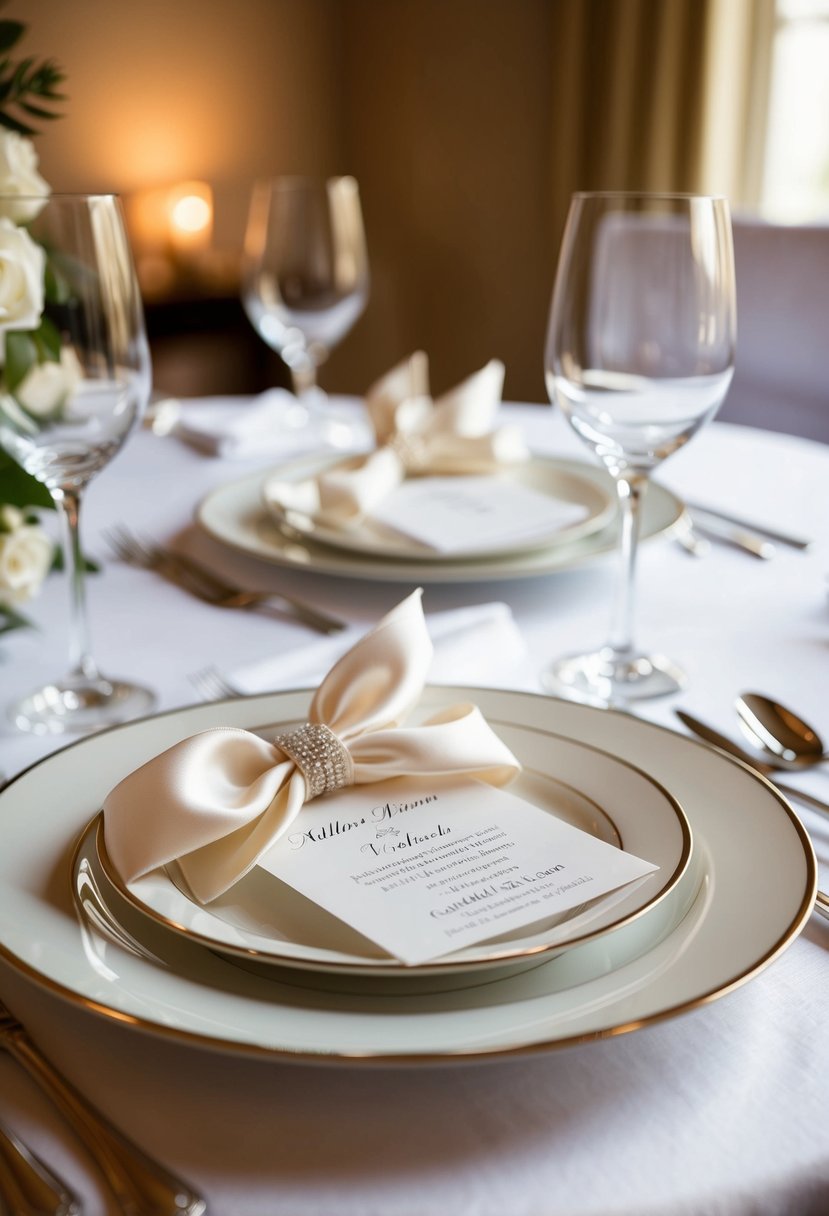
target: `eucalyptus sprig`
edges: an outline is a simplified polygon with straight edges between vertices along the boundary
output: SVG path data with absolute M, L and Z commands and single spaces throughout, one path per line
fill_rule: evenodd
M 27 137 L 37 133 L 33 121 L 52 120 L 61 116 L 56 107 L 68 99 L 59 90 L 66 77 L 59 65 L 52 59 L 38 61 L 32 56 L 14 62 L 8 54 L 17 44 L 27 28 L 23 23 L 11 20 L 1 20 L 0 25 L 0 117 L 0 125 Z

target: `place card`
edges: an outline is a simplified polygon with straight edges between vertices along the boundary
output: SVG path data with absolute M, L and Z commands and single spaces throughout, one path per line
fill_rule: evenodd
M 500 544 L 530 542 L 578 522 L 588 515 L 586 505 L 555 498 L 506 478 L 465 476 L 426 476 L 406 479 L 373 508 L 371 518 L 437 551 L 446 553 L 491 549 Z
M 399 778 L 381 783 L 351 787 L 307 804 L 291 827 L 258 862 L 262 868 L 322 906 L 407 965 L 422 964 L 459 949 L 565 912 L 654 872 L 658 867 L 587 834 L 504 790 L 466 779 L 434 780 Z

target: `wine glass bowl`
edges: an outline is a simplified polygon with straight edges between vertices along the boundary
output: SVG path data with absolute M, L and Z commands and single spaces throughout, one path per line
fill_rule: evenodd
M 551 306 L 545 355 L 545 375 L 549 398 L 562 409 L 570 424 L 613 476 L 619 501 L 622 573 L 609 643 L 597 651 L 559 660 L 543 676 L 546 687 L 608 704 L 673 693 L 683 683 L 683 674 L 671 660 L 636 649 L 632 639 L 634 573 L 641 502 L 651 470 L 685 444 L 717 412 L 732 379 L 736 330 L 734 264 L 729 211 L 726 199 L 703 196 L 607 193 L 586 193 L 573 196 L 564 235 Z
M 123 680 L 112 680 L 101 674 L 90 652 L 85 608 L 84 563 L 78 534 L 81 499 L 87 485 L 119 451 L 143 413 L 150 394 L 150 360 L 140 296 L 119 203 L 113 195 L 53 195 L 40 202 L 26 232 L 25 258 L 29 258 L 34 307 L 24 326 L 3 325 L 4 360 L 0 396 L 0 445 L 29 473 L 48 488 L 62 521 L 65 565 L 70 581 L 70 669 L 65 677 L 36 690 L 9 711 L 18 728 L 39 733 L 92 730 L 134 717 L 150 709 L 155 699 L 151 691 Z M 38 274 L 43 287 L 38 297 Z
M 289 370 L 295 395 L 304 407 L 299 424 L 337 422 L 325 415 L 325 396 L 317 386 L 317 371 L 335 346 L 346 336 L 365 308 L 369 293 L 369 270 L 358 185 L 353 177 L 339 177 L 321 181 L 309 178 L 281 177 L 257 183 L 253 190 L 245 239 L 242 297 L 246 313 L 259 336 L 282 358 Z

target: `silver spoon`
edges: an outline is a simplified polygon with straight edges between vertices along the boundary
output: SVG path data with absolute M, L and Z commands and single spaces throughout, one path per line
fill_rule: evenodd
M 825 762 L 828 758 L 822 740 L 815 730 L 790 710 L 772 699 L 757 693 L 744 693 L 735 701 L 741 732 L 772 766 L 792 770 L 803 769 Z
M 780 766 L 767 763 L 699 719 L 682 710 L 676 709 L 676 715 L 690 731 L 707 742 L 748 764 L 751 768 L 772 780 L 778 789 L 788 797 L 829 815 L 829 802 L 825 802 L 807 793 L 780 781 L 775 774 Z

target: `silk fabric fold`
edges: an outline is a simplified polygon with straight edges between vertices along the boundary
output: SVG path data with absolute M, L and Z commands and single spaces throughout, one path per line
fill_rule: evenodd
M 215 728 L 183 740 L 131 773 L 111 791 L 104 803 L 105 839 L 112 862 L 127 883 L 156 868 L 176 861 L 193 895 L 204 904 L 220 895 L 247 873 L 299 815 L 309 792 L 301 769 L 275 743 L 238 728 Z M 348 752 L 354 784 L 361 785 L 403 776 L 465 775 L 501 786 L 517 775 L 520 765 L 473 704 L 461 704 L 444 710 L 420 725 L 402 725 L 422 694 L 433 652 L 421 606 L 421 592 L 417 590 L 388 614 L 331 668 L 312 699 L 307 721 L 326 725 Z
M 346 529 L 356 526 L 409 475 L 454 475 L 490 473 L 528 459 L 528 451 L 518 427 L 494 425 L 502 394 L 504 367 L 497 359 L 434 402 L 429 394 L 428 363 L 425 353 L 416 352 L 381 379 L 367 392 L 366 407 L 378 446 L 370 454 L 342 460 L 316 477 L 293 482 L 278 475 L 266 481 L 263 492 L 267 506 L 280 520 L 296 511 L 326 526 Z

